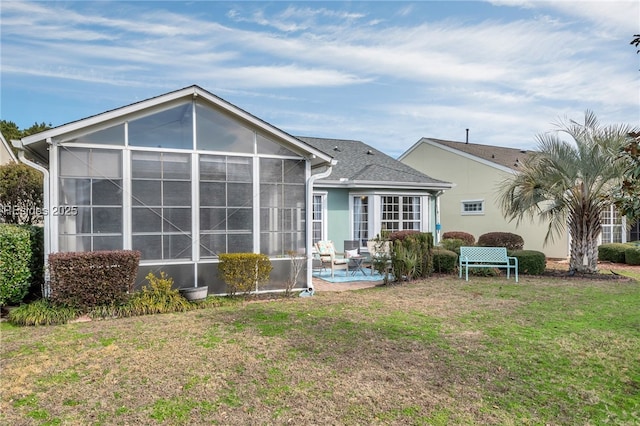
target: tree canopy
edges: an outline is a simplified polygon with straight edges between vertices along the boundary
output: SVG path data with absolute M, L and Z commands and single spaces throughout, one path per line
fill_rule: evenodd
M 545 242 L 552 240 L 568 228 L 571 237 L 570 258 L 569 266 L 571 271 L 586 272 L 597 272 L 597 242 L 602 229 L 601 214 L 612 202 L 612 190 L 620 181 L 626 166 L 617 156 L 626 142 L 631 129 L 626 125 L 601 126 L 593 112 L 587 111 L 582 123 L 571 120 L 560 120 L 554 131 L 537 135 L 538 149 L 525 160 L 520 172 L 502 183 L 500 198 L 503 213 L 508 220 L 539 220 L 548 225 Z M 561 136 L 568 136 L 570 140 L 563 140 Z

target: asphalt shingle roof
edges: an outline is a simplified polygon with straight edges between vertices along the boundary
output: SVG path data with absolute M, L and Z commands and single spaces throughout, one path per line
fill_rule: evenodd
M 317 149 L 333 157 L 338 161 L 329 177 L 321 181 L 332 181 L 339 182 L 343 180 L 356 184 L 360 182 L 378 182 L 381 186 L 401 183 L 420 184 L 426 186 L 449 187 L 450 183 L 430 177 L 362 142 L 353 140 L 331 139 L 298 136 L 296 137 Z
M 511 148 L 461 142 L 429 138 L 423 140 L 429 140 L 437 143 L 460 151 L 509 168 L 515 170 L 517 170 L 525 158 L 534 151 Z

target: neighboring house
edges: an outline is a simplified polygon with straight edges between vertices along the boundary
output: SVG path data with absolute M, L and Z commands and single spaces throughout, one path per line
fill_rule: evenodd
M 10 146 L 1 133 L 0 134 L 0 165 L 6 164 L 12 162 L 19 162 L 12 150 Z
M 165 271 L 181 287 L 208 286 L 210 293 L 223 293 L 226 286 L 217 278 L 218 254 L 232 252 L 257 252 L 267 254 L 272 260 L 271 281 L 261 288 L 267 290 L 283 289 L 290 272 L 289 250 L 305 253 L 311 246 L 310 205 L 315 170 L 333 164 L 330 156 L 197 86 L 192 86 L 25 137 L 15 143 L 26 151 L 27 156 L 45 165 L 45 207 L 51 214 L 45 217 L 45 254 L 58 252 L 126 249 L 140 250 L 142 256 L 136 287 L 141 286 L 147 273 Z M 311 281 L 311 270 L 309 266 L 305 281 L 297 286 L 306 287 Z M 34 162 L 27 160 L 27 164 L 38 167 Z
M 544 252 L 547 257 L 563 258 L 568 256 L 569 243 L 566 234 L 545 246 L 544 241 L 547 229 L 545 224 L 525 222 L 516 227 L 516 223 L 505 220 L 497 200 L 499 196 L 498 185 L 505 179 L 517 172 L 528 151 L 510 148 L 426 138 L 422 138 L 399 157 L 400 161 L 419 170 L 428 172 L 454 183 L 455 187 L 441 196 L 442 232 L 453 231 L 463 231 L 473 234 L 477 240 L 480 235 L 490 232 L 510 232 L 520 235 L 524 240 L 526 249 Z
M 525 249 L 540 251 L 553 258 L 563 258 L 569 256 L 569 238 L 566 233 L 544 246 L 544 240 L 548 228 L 546 223 L 523 221 L 517 227 L 515 221 L 509 222 L 505 219 L 497 202 L 499 195 L 498 187 L 503 180 L 518 171 L 523 161 L 531 151 L 486 145 L 436 139 L 423 138 L 402 154 L 399 160 L 419 170 L 423 170 L 453 182 L 457 186 L 442 196 L 442 231 L 463 231 L 471 233 L 477 238 L 484 233 L 497 231 L 514 233 L 522 236 L 525 242 Z M 624 242 L 639 239 L 637 224 L 627 233 L 625 220 L 612 206 L 602 214 L 602 232 L 599 243 Z
M 360 141 L 299 137 L 303 141 L 333 157 L 337 162 L 329 176 L 320 178 L 314 183 L 313 204 L 313 241 L 324 240 L 332 240 L 338 251 L 342 251 L 344 240 L 359 240 L 361 249 L 366 249 L 366 240 L 374 238 L 383 230 L 393 231 L 402 230 L 416 230 L 424 232 L 431 232 L 436 235 L 439 222 L 438 201 L 441 194 L 452 187 L 451 183 L 435 179 L 387 155 Z M 433 170 L 423 169 L 431 174 Z

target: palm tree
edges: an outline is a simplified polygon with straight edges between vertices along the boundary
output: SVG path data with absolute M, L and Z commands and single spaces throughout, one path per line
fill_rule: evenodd
M 616 158 L 631 129 L 625 125 L 600 126 L 594 113 L 587 110 L 583 124 L 570 120 L 560 120 L 555 131 L 537 135 L 538 150 L 531 154 L 524 163 L 521 171 L 501 184 L 500 202 L 504 216 L 510 221 L 517 220 L 517 224 L 526 218 L 532 221 L 537 218 L 540 222 L 548 224 L 545 243 L 553 240 L 567 228 L 571 238 L 569 267 L 571 272 L 597 272 L 597 243 L 601 228 L 601 214 L 604 208 L 611 205 L 612 188 L 620 181 L 625 165 Z M 560 139 L 563 135 L 572 138 L 571 142 Z

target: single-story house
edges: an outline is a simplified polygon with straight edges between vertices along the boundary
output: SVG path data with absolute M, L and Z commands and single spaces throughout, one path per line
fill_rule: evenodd
M 382 231 L 417 230 L 423 232 L 432 232 L 436 237 L 439 221 L 439 211 L 438 200 L 442 193 L 452 187 L 451 183 L 435 179 L 405 164 L 360 141 L 350 140 L 328 139 L 309 137 L 297 137 L 315 148 L 333 157 L 337 162 L 328 176 L 321 175 L 314 183 L 313 194 L 313 242 L 320 240 L 333 240 L 337 251 L 344 250 L 343 244 L 345 240 L 359 241 L 361 250 L 366 251 L 367 240 L 374 238 Z
M 533 222 L 521 222 L 519 226 L 505 219 L 498 203 L 500 182 L 512 174 L 517 173 L 523 161 L 531 151 L 527 150 L 429 138 L 422 138 L 399 157 L 400 161 L 418 170 L 425 171 L 455 183 L 455 187 L 441 196 L 442 231 L 463 231 L 471 233 L 477 238 L 484 233 L 497 231 L 514 233 L 524 237 L 525 249 L 541 251 L 551 258 L 566 258 L 569 254 L 569 237 L 566 233 L 549 244 L 544 244 L 548 224 Z M 624 220 L 613 207 L 603 213 L 601 242 L 625 242 L 633 235 L 626 232 Z
M 282 289 L 290 273 L 289 250 L 307 254 L 311 248 L 312 197 L 316 173 L 329 171 L 335 162 L 331 155 L 285 132 L 195 85 L 56 127 L 12 142 L 21 150 L 22 160 L 45 173 L 45 207 L 51 214 L 45 217 L 45 253 L 125 249 L 139 250 L 142 255 L 136 286 L 141 286 L 147 273 L 165 271 L 181 287 L 208 286 L 211 294 L 225 293 L 227 287 L 217 278 L 218 254 L 232 252 L 252 252 L 268 254 L 272 261 L 271 281 L 261 288 L 267 291 Z M 304 288 L 311 283 L 311 261 L 309 257 L 305 280 L 295 287 Z

